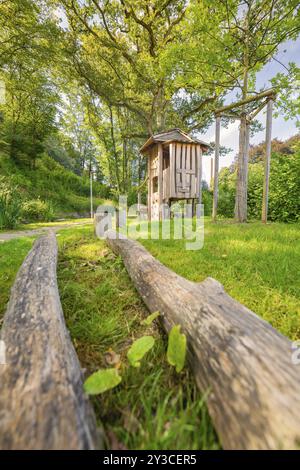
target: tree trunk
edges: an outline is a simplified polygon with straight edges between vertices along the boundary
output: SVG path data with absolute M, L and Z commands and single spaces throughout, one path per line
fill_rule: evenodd
M 55 233 L 51 232 L 36 241 L 18 273 L 4 319 L 1 337 L 6 347 L 6 365 L 0 365 L 0 449 L 90 449 L 99 448 L 94 414 L 83 391 L 83 380 L 79 362 L 65 325 L 56 280 L 57 246 Z
M 239 151 L 237 167 L 236 197 L 235 204 L 235 219 L 239 222 L 247 222 L 247 191 L 248 169 L 248 158 L 249 136 L 249 127 L 247 123 L 247 117 L 245 100 L 247 100 L 248 88 L 249 60 L 249 37 L 250 33 L 249 26 L 249 21 L 251 2 L 248 5 L 248 9 L 246 17 L 246 22 L 244 32 L 244 55 L 243 59 L 244 70 L 242 92 L 242 99 L 244 102 L 242 108 L 240 126 L 239 147 Z
M 298 448 L 300 440 L 300 368 L 292 363 L 292 343 L 251 311 L 227 295 L 221 284 L 210 277 L 200 283 L 191 282 L 177 275 L 151 256 L 139 243 L 125 239 L 113 239 L 114 232 L 107 233 L 107 242 L 114 252 L 121 255 L 128 272 L 150 312 L 160 311 L 163 324 L 168 332 L 173 325 L 180 324 L 188 339 L 188 358 L 198 386 L 203 393 L 208 392 L 208 408 L 216 430 L 224 447 L 228 449 L 285 449 Z
M 249 142 L 249 124 L 247 123 L 247 119 L 246 114 L 243 114 L 241 120 L 240 128 L 239 147 L 239 152 L 237 170 L 237 183 L 236 192 L 235 215 L 235 219 L 239 222 L 247 222 L 247 197 L 248 175 L 248 164 Z

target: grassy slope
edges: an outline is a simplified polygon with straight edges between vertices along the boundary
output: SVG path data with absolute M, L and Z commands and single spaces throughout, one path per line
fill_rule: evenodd
M 37 167 L 34 171 L 24 166 L 19 166 L 6 156 L 0 153 L 0 175 L 6 177 L 22 194 L 25 199 L 35 199 L 39 197 L 43 200 L 48 201 L 52 203 L 57 214 L 75 212 L 79 213 L 84 212 L 89 212 L 90 208 L 89 191 L 89 182 L 88 178 L 79 177 L 66 169 L 49 157 L 43 156 L 37 160 Z M 100 193 L 102 189 L 100 185 L 95 183 L 94 186 L 94 201 L 95 207 L 103 202 Z

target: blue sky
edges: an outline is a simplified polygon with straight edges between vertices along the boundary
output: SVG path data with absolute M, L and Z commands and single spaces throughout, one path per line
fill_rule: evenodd
M 234 150 L 230 154 L 220 158 L 220 168 L 230 165 L 238 151 L 238 130 L 239 124 L 237 120 L 235 123 L 229 125 L 227 129 L 221 128 L 221 144 Z M 282 63 L 287 66 L 289 62 L 294 62 L 300 66 L 300 39 L 296 41 L 289 41 L 282 44 L 276 57 Z M 283 115 L 273 119 L 272 134 L 272 138 L 276 138 L 284 140 L 297 133 L 297 129 L 294 120 L 285 121 Z M 271 86 L 269 80 L 279 72 L 287 72 L 279 63 L 273 60 L 264 67 L 257 75 L 257 91 L 263 87 L 268 88 Z M 210 181 L 210 157 L 203 157 L 203 178 Z M 215 140 L 215 126 L 213 125 L 200 137 L 204 140 L 210 142 Z M 265 131 L 256 133 L 251 139 L 250 144 L 256 144 L 264 141 L 265 137 Z M 256 118 L 265 126 L 265 111 L 261 111 Z M 231 103 L 232 97 L 227 101 Z

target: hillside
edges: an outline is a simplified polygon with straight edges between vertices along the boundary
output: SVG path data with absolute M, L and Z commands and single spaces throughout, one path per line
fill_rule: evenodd
M 61 165 L 50 157 L 44 154 L 36 161 L 36 169 L 32 170 L 27 166 L 18 164 L 4 154 L 0 154 L 0 174 L 2 181 L 6 185 L 12 188 L 13 192 L 17 191 L 21 197 L 21 201 L 34 205 L 34 201 L 38 203 L 40 201 L 44 202 L 55 218 L 67 215 L 71 216 L 86 215 L 90 209 L 90 198 L 89 200 L 90 189 L 89 178 L 86 176 L 81 177 L 66 169 Z M 96 208 L 108 194 L 106 188 L 95 181 L 93 185 L 94 201 L 94 207 Z

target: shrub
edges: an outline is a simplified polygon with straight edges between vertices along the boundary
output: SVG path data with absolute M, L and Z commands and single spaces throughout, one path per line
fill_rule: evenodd
M 17 225 L 20 219 L 21 215 L 21 201 L 18 193 L 16 188 L 14 189 L 8 184 L 4 181 L 3 177 L 0 181 L 0 229 L 14 229 Z
M 54 220 L 54 216 L 55 214 L 54 209 L 51 203 L 43 201 L 39 198 L 23 202 L 22 207 L 22 219 L 27 222 L 36 221 L 49 221 Z

